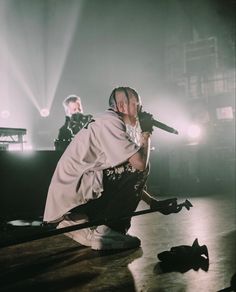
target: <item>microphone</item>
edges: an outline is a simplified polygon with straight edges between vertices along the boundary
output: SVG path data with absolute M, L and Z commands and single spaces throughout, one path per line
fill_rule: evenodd
M 178 135 L 178 131 L 175 129 L 166 125 L 166 124 L 160 122 L 154 119 L 152 119 L 152 122 L 153 126 L 154 126 L 170 133 L 172 133 Z
M 152 114 L 148 113 L 144 111 L 140 110 L 138 114 L 139 121 L 142 129 L 143 130 L 145 131 L 147 128 L 147 131 L 151 130 L 153 126 L 154 126 L 170 133 L 172 133 L 178 135 L 178 131 L 175 129 L 169 126 L 154 119 Z

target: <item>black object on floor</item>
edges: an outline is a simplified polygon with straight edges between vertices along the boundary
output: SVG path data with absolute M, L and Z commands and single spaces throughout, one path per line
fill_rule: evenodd
M 161 261 L 160 266 L 162 271 L 165 272 L 177 271 L 183 273 L 187 272 L 188 270 L 192 269 L 196 270 L 201 269 L 208 272 L 209 264 L 209 258 L 208 249 L 206 245 L 199 246 L 197 237 L 191 246 L 185 245 L 176 246 L 171 248 L 170 251 L 166 251 L 162 252 L 157 255 L 158 259 Z

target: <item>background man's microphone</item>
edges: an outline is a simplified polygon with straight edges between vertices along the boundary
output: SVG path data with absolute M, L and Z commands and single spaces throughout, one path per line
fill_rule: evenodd
M 138 114 L 138 116 L 141 128 L 143 132 L 147 131 L 148 132 L 152 132 L 153 130 L 153 126 L 154 126 L 170 133 L 177 134 L 178 134 L 178 131 L 175 129 L 166 125 L 167 124 L 162 123 L 158 121 L 153 118 L 152 114 L 146 112 L 141 110 Z

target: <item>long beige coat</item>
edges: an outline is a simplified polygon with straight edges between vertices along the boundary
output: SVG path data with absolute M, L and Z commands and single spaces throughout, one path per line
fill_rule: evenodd
M 116 166 L 126 161 L 139 150 L 139 146 L 131 140 L 126 132 L 126 127 L 123 121 L 116 112 L 108 109 L 105 113 L 97 117 L 85 128 L 80 131 L 73 139 L 62 156 L 58 163 L 54 173 L 49 187 L 43 220 L 48 222 L 57 220 L 74 207 L 85 203 L 92 199 L 100 197 L 103 190 L 102 178 L 103 170 L 107 168 Z

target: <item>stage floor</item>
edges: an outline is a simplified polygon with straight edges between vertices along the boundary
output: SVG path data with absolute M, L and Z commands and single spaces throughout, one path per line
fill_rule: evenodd
M 215 292 L 230 286 L 230 279 L 236 271 L 236 203 L 234 194 L 204 196 L 188 198 L 194 206 L 188 212 L 185 208 L 179 213 L 165 216 L 159 213 L 154 213 L 133 217 L 132 226 L 129 233 L 138 236 L 142 242 L 141 248 L 112 253 L 100 253 L 81 246 L 69 238 L 63 235 L 59 235 L 26 243 L 0 249 L 0 291 L 7 291 L 124 291 L 130 291 L 189 292 Z M 209 269 L 185 267 L 181 270 L 164 270 L 157 257 L 158 253 L 179 245 L 191 245 L 197 237 L 200 245 L 207 245 L 209 253 Z M 143 209 L 148 206 L 142 201 L 138 209 Z M 186 198 L 179 198 L 180 203 Z

